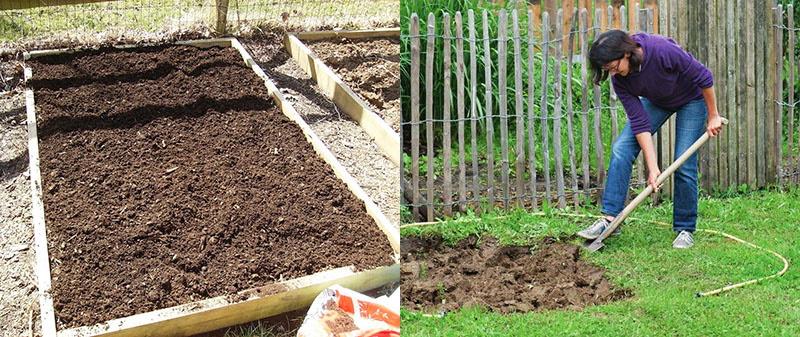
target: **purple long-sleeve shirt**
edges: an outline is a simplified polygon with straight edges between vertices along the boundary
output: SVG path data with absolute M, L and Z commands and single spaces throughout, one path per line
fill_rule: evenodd
M 651 131 L 649 117 L 638 96 L 645 97 L 654 104 L 670 111 L 674 111 L 691 101 L 702 98 L 702 89 L 708 88 L 713 85 L 713 78 L 712 73 L 689 53 L 682 49 L 674 40 L 663 36 L 641 33 L 632 35 L 632 39 L 640 44 L 644 52 L 644 59 L 640 69 L 632 69 L 627 76 L 616 75 L 611 78 L 615 92 L 624 106 L 631 128 L 634 134 Z

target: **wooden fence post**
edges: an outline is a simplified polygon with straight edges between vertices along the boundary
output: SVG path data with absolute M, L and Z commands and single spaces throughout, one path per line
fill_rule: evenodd
M 484 67 L 485 89 L 485 113 L 487 132 L 486 136 L 487 144 L 487 149 L 493 149 L 494 133 L 493 123 L 492 96 L 493 98 L 491 69 L 492 67 L 490 34 L 489 29 L 490 24 L 487 10 L 483 10 L 482 14 L 483 24 Z M 494 208 L 495 199 L 494 180 L 494 151 L 491 150 L 487 152 L 487 182 L 488 188 L 487 192 L 488 196 L 488 207 L 490 211 Z
M 554 92 L 555 100 L 553 116 L 554 116 L 554 148 L 555 170 L 557 189 L 558 207 L 562 208 L 566 207 L 565 193 L 564 189 L 563 158 L 563 151 L 561 139 L 562 109 L 562 76 L 561 72 L 562 48 L 555 48 L 555 88 Z M 554 32 L 556 33 L 555 40 L 562 41 L 563 34 L 563 30 L 559 28 Z M 560 23 L 563 22 L 563 10 L 559 9 L 557 12 L 556 22 Z M 563 41 L 558 44 L 563 47 Z M 567 79 L 569 82 L 571 79 Z
M 501 175 L 503 188 L 503 200 L 504 208 L 508 208 L 509 204 L 509 175 L 508 130 L 507 97 L 507 12 L 503 9 L 499 11 L 498 26 L 498 75 L 499 97 L 499 116 L 500 114 L 502 169 Z
M 549 53 L 550 45 L 549 41 L 550 37 L 549 33 L 551 28 L 549 16 L 549 12 L 542 12 L 542 35 L 543 43 L 541 48 L 542 52 L 541 90 L 540 113 L 540 122 L 542 130 L 543 156 L 545 191 L 545 201 L 549 204 L 551 197 L 549 151 L 549 127 L 548 116 L 547 93 L 548 92 L 547 85 Z
M 479 160 L 477 150 L 477 87 L 477 54 L 475 24 L 474 12 L 471 8 L 468 12 L 469 37 L 470 53 L 470 95 L 471 139 L 472 171 L 472 181 L 473 199 L 479 203 L 480 199 L 478 176 L 479 178 Z
M 597 170 L 598 185 L 603 185 L 605 177 L 605 163 L 601 129 L 601 116 L 602 110 L 600 92 L 600 86 L 596 84 L 593 86 L 594 92 L 595 111 L 594 126 L 594 136 L 596 145 L 595 150 L 596 150 Z M 602 10 L 598 8 L 595 11 L 595 38 L 600 34 L 601 16 Z
M 464 120 L 465 114 L 464 91 L 465 87 L 464 80 L 465 67 L 464 60 L 463 29 L 462 14 L 457 11 L 455 15 L 456 33 L 456 83 L 457 89 L 456 102 L 458 123 L 457 126 L 457 131 L 459 158 L 458 166 L 459 174 L 458 194 L 459 196 L 459 211 L 466 211 L 466 182 L 465 159 Z
M 587 85 L 581 85 L 581 134 L 583 177 L 583 188 L 588 200 L 590 197 L 590 173 L 589 154 L 590 156 L 589 141 L 588 110 Z M 587 83 L 588 71 L 587 72 L 588 52 L 588 12 L 586 8 L 582 8 L 580 12 L 579 23 L 580 21 L 580 34 L 581 54 L 583 59 L 581 63 L 581 83 Z
M 451 141 L 451 85 L 450 81 L 451 77 L 451 50 L 450 45 L 451 41 L 450 18 L 449 13 L 444 13 L 442 19 L 442 29 L 443 35 L 442 39 L 443 47 L 443 98 L 443 103 L 442 107 L 443 115 L 442 153 L 443 157 L 443 195 L 444 213 L 447 217 L 452 216 L 452 179 L 451 150 L 452 146 Z M 433 169 L 433 156 L 429 155 L 428 162 L 429 168 Z M 433 180 L 433 173 L 429 172 L 430 179 Z M 428 94 L 432 94 L 432 89 Z
M 415 12 L 411 17 L 411 25 L 410 29 L 411 39 L 411 89 L 411 140 L 412 146 L 411 150 L 412 164 L 411 172 L 412 176 L 412 208 L 414 213 L 418 213 L 420 204 L 419 191 L 419 106 L 420 102 L 419 97 L 420 51 L 419 20 L 418 16 Z
M 570 170 L 572 182 L 571 186 L 573 195 L 574 207 L 578 208 L 579 202 L 578 181 L 576 169 L 575 154 L 575 145 L 573 121 L 574 117 L 572 88 L 573 68 L 573 59 L 575 43 L 574 38 L 577 33 L 578 25 L 577 9 L 573 9 L 570 22 L 572 23 L 569 30 L 568 46 L 567 51 L 567 81 L 566 86 L 567 118 L 568 142 L 569 144 L 568 153 L 570 165 Z
M 216 32 L 221 35 L 226 34 L 227 30 L 227 17 L 229 0 L 216 0 Z
M 534 26 L 540 19 L 535 16 L 536 11 L 529 12 L 528 25 L 528 113 L 528 134 L 529 162 L 530 182 L 531 204 L 534 211 L 538 210 L 537 185 L 536 152 L 534 106 Z
M 434 55 L 435 51 L 434 47 L 436 38 L 435 31 L 435 17 L 433 13 L 429 13 L 427 23 L 427 34 L 426 65 L 426 128 L 427 166 L 427 199 L 428 204 L 427 215 L 427 221 L 434 221 L 434 216 L 433 212 L 434 204 L 434 196 L 433 181 L 434 169 L 433 164 L 434 152 L 433 147 L 434 139 L 433 130 L 434 126 L 433 121 L 433 77 Z
M 525 156 L 524 142 L 524 130 L 525 126 L 523 116 L 524 118 L 523 95 L 522 68 L 521 59 L 522 55 L 520 30 L 519 23 L 518 12 L 515 8 L 512 12 L 512 17 L 514 45 L 514 79 L 515 101 L 515 121 L 516 125 L 515 144 L 515 153 L 516 151 L 515 162 L 516 194 L 517 206 L 521 208 L 524 204 L 524 187 L 523 183 Z

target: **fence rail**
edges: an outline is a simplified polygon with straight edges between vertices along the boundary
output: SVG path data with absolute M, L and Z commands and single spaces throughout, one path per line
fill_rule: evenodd
M 596 1 L 594 11 L 566 1 L 552 13 L 541 10 L 542 3 L 509 10 L 453 13 L 456 23 L 451 25 L 450 15 L 413 14 L 402 39 L 411 71 L 403 99 L 408 108 L 403 122 L 406 158 L 405 173 L 417 178 L 404 187 L 427 196 L 424 204 L 415 199 L 406 204 L 414 211 L 423 206 L 430 221 L 440 210 L 445 217 L 467 208 L 482 211 L 498 207 L 524 207 L 536 210 L 544 202 L 559 207 L 589 203 L 601 192 L 611 143 L 625 122 L 624 111 L 607 83 L 593 86 L 588 78 L 586 59 L 588 46 L 596 35 L 611 28 L 631 27 L 635 30 L 671 36 L 713 71 L 719 113 L 733 123 L 700 151 L 699 167 L 701 188 L 707 192 L 731 190 L 745 184 L 751 188 L 798 182 L 800 173 L 800 146 L 794 141 L 795 127 L 795 32 L 793 15 L 786 16 L 782 6 L 761 2 L 711 0 L 694 2 L 670 1 L 646 1 L 644 6 L 602 6 L 606 1 Z M 659 167 L 667 167 L 674 157 L 676 120 L 674 114 L 654 137 Z M 644 166 L 641 154 L 634 165 L 632 187 L 644 185 Z M 673 186 L 670 178 L 664 188 L 670 196 Z M 467 16 L 467 28 L 462 27 L 461 16 Z M 451 126 L 459 128 L 457 137 L 451 133 Z M 455 74 L 457 85 L 451 84 L 450 75 Z M 412 46 L 428 45 L 424 51 Z M 464 59 L 471 60 L 466 72 Z M 417 135 L 421 130 L 426 136 L 424 140 Z M 465 42 L 464 28 L 470 33 Z M 795 13 L 790 4 L 786 12 Z M 425 73 L 412 71 L 424 67 Z

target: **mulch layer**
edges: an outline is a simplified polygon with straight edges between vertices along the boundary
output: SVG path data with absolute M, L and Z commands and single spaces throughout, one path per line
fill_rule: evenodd
M 35 78 L 27 84 L 35 89 L 45 209 L 53 284 L 52 290 L 59 329 L 83 326 L 235 292 L 351 264 L 360 270 L 393 264 L 391 247 L 363 206 L 314 151 L 298 126 L 283 115 L 269 96 L 262 80 L 244 65 L 238 52 L 230 48 L 199 49 L 186 46 L 162 46 L 123 50 L 110 48 L 41 58 L 29 62 Z
M 479 239 L 473 235 L 452 246 L 445 245 L 439 237 L 408 237 L 401 240 L 403 265 L 401 269 L 402 297 L 403 306 L 408 309 L 436 313 L 451 311 L 466 306 L 479 306 L 498 313 L 526 312 L 545 309 L 580 309 L 588 305 L 605 303 L 631 296 L 631 292 L 613 286 L 604 275 L 604 269 L 580 260 L 580 247 L 550 239 L 533 246 L 502 246 L 494 238 L 486 237 Z

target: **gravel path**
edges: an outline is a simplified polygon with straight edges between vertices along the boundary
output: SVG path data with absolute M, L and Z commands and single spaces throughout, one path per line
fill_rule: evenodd
M 2 93 L 0 97 L 0 328 L 0 336 L 12 336 L 29 335 L 30 329 L 32 310 L 37 307 L 34 268 L 33 232 L 30 222 L 30 208 L 31 198 L 29 186 L 26 117 L 24 106 L 24 96 L 20 93 Z

